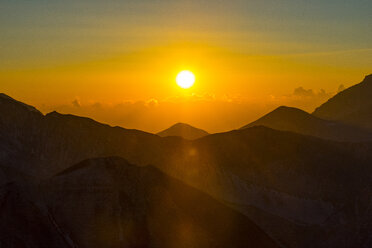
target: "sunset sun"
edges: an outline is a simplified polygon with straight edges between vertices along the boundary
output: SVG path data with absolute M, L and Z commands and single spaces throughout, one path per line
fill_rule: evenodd
M 191 71 L 185 70 L 180 72 L 179 72 L 176 78 L 176 81 L 178 85 L 182 88 L 186 89 L 192 87 L 195 81 L 195 77 L 193 73 Z

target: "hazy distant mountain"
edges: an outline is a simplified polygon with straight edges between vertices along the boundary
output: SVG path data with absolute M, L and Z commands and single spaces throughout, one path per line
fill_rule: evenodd
M 86 160 L 70 168 L 50 179 L 46 186 L 46 194 L 47 204 L 55 221 L 59 224 L 62 230 L 67 230 L 78 247 L 102 248 L 107 247 L 201 247 L 278 247 L 262 230 L 245 216 L 229 208 L 203 193 L 186 185 L 181 182 L 166 175 L 152 166 L 140 167 L 130 164 L 122 158 L 113 157 Z
M 264 127 L 255 127 L 218 134 L 212 134 L 192 141 L 176 137 L 162 137 L 144 132 L 105 125 L 90 119 L 53 112 L 45 116 L 28 108 L 16 101 L 4 98 L 0 103 L 0 165 L 4 165 L 45 179 L 52 174 L 63 171 L 75 164 L 87 159 L 96 157 L 117 156 L 123 157 L 131 163 L 143 166 L 150 164 L 167 174 L 180 180 L 206 193 L 242 213 L 257 224 L 277 242 L 286 247 L 371 247 L 372 243 L 372 215 L 370 209 L 372 205 L 372 166 L 372 142 L 345 143 L 322 139 L 289 132 L 279 131 Z M 68 201 L 68 195 L 62 195 L 61 201 Z
M 177 123 L 172 126 L 156 134 L 162 137 L 174 136 L 178 136 L 187 139 L 192 140 L 200 138 L 205 136 L 209 134 L 209 133 L 201 129 L 196 128 L 190 125 L 183 123 Z
M 362 127 L 372 129 L 372 74 L 365 77 L 365 78 L 362 82 L 342 91 L 330 99 L 315 110 L 313 114 L 318 117 L 329 120 L 335 120 L 340 121 Z
M 296 108 L 281 106 L 255 121 L 241 128 L 242 129 L 260 125 L 279 130 L 296 132 L 301 134 L 310 135 L 323 138 L 344 141 L 361 141 L 372 140 L 372 132 L 368 130 L 344 124 L 339 122 L 324 120 L 314 116 L 302 110 Z

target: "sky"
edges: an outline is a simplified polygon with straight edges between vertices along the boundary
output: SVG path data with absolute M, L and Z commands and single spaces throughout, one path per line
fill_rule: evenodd
M 281 105 L 298 107 L 310 112 L 341 89 L 360 82 L 366 74 L 372 74 L 372 0 L 249 0 L 233 0 L 229 1 L 211 0 L 129 0 L 125 1 L 113 0 L 100 1 L 96 0 L 0 0 L 0 91 L 36 107 L 44 113 L 55 110 L 60 112 L 87 116 L 106 123 L 153 132 L 157 132 L 177 122 L 186 122 L 211 132 L 221 132 L 241 127 Z M 191 70 L 197 78 L 193 87 L 185 90 L 178 87 L 175 81 L 177 73 L 182 70 Z

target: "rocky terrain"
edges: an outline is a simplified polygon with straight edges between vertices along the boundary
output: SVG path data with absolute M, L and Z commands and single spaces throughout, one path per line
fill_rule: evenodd
M 328 126 L 333 121 L 327 121 L 293 109 L 279 109 L 250 127 L 225 133 L 213 134 L 194 140 L 187 140 L 180 137 L 162 137 L 144 132 L 105 125 L 91 119 L 54 112 L 44 115 L 32 107 L 4 95 L 0 95 L 0 205 L 1 226 L 0 244 L 5 247 L 177 247 L 183 244 L 187 247 L 244 247 L 249 243 L 253 247 L 372 247 L 372 210 L 372 142 L 363 139 L 363 134 L 359 133 L 358 142 L 351 142 L 352 134 L 364 130 L 338 121 L 334 133 Z M 269 120 L 273 122 L 271 128 L 257 125 Z M 280 121 L 283 113 L 290 115 L 289 119 Z M 289 125 L 292 132 L 284 131 Z
M 279 247 L 259 227 L 242 214 L 231 209 L 207 195 L 196 190 L 150 166 L 140 167 L 130 164 L 120 157 L 111 157 L 86 160 L 53 177 L 45 183 L 45 196 L 51 214 L 60 225 L 63 230 L 67 230 L 68 234 L 79 247 L 203 247 Z

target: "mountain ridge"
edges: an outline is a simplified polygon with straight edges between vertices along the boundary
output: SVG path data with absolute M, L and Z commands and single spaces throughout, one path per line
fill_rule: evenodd
M 251 123 L 239 129 L 243 129 L 255 126 L 260 125 L 279 130 L 296 132 L 301 134 L 310 135 L 326 139 L 329 139 L 341 141 L 351 141 L 355 142 L 372 140 L 372 132 L 366 129 L 361 128 L 334 121 L 324 120 L 297 108 L 284 106 L 280 106 L 262 117 Z

